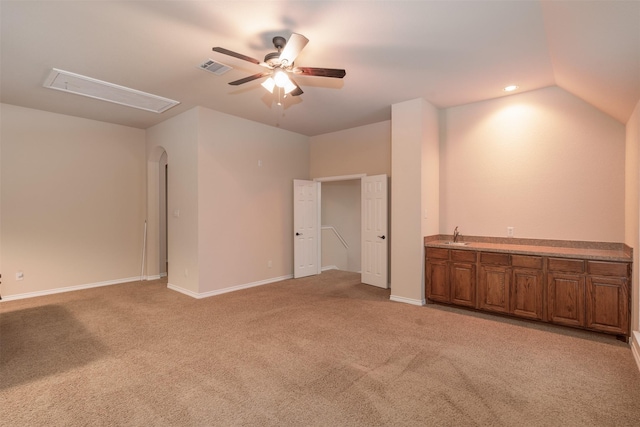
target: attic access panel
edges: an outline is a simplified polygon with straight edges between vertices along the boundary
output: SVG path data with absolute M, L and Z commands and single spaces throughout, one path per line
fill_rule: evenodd
M 161 113 L 179 104 L 181 102 L 118 85 L 62 70 L 53 68 L 43 85 L 44 87 L 84 96 L 156 113 Z

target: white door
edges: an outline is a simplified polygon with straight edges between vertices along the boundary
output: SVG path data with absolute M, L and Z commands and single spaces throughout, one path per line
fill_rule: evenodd
M 361 178 L 362 202 L 361 212 L 362 216 L 361 225 L 362 229 L 361 238 L 362 242 L 361 255 L 362 283 L 368 284 L 384 288 L 388 288 L 388 245 L 387 198 L 387 175 L 375 175 Z
M 318 274 L 321 272 L 320 257 L 320 204 L 319 200 L 320 196 L 320 182 L 301 180 L 294 180 L 294 278 L 298 278 Z

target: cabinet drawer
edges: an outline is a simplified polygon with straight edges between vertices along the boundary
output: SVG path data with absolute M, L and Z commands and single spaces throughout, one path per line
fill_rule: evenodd
M 535 256 L 513 255 L 511 258 L 513 267 L 517 267 L 537 269 L 542 269 L 542 257 Z
M 549 258 L 548 263 L 548 269 L 551 271 L 559 271 L 579 273 L 583 273 L 585 270 L 584 261 L 582 260 L 569 259 L 559 258 Z
M 482 252 L 480 256 L 481 263 L 489 264 L 502 265 L 510 265 L 510 255 L 505 253 L 496 253 Z
M 441 259 L 448 260 L 449 258 L 449 250 L 447 249 L 435 248 L 426 248 L 426 257 L 429 259 Z
M 591 261 L 587 261 L 587 272 L 592 275 L 611 276 L 624 277 L 626 278 L 628 274 L 628 264 L 624 263 L 609 262 Z
M 477 259 L 477 255 L 475 251 L 457 250 L 452 250 L 451 253 L 451 260 L 454 261 L 468 262 L 475 263 Z

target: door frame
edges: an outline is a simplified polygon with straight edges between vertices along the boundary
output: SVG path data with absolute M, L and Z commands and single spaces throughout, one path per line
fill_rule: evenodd
M 313 178 L 312 180 L 320 183 L 320 187 L 319 191 L 321 192 L 322 186 L 322 182 L 330 182 L 341 181 L 358 180 L 362 181 L 362 177 L 363 178 L 374 175 L 367 175 L 366 173 L 357 174 L 336 176 L 332 176 Z M 321 249 L 318 252 L 318 260 L 317 260 L 319 268 L 321 269 Z M 387 263 L 389 263 L 391 247 L 388 243 L 388 249 Z M 322 223 L 321 213 L 321 209 L 319 205 L 319 222 Z M 387 202 L 387 211 L 389 208 L 390 200 L 388 197 Z M 389 277 L 387 277 L 387 289 L 389 286 Z M 322 243 L 320 239 L 319 243 L 321 248 Z M 386 233 L 389 234 L 390 230 Z M 390 225 L 388 222 L 388 228 Z M 389 177 L 387 174 L 387 179 Z

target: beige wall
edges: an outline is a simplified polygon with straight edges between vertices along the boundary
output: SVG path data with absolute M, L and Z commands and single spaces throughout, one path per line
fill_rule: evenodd
M 390 146 L 391 134 L 391 121 L 385 121 L 378 123 L 312 137 L 309 138 L 310 163 L 309 176 L 313 178 L 351 175 L 356 174 L 376 175 L 381 174 L 391 175 L 391 150 Z
M 308 179 L 309 167 L 308 137 L 298 134 L 203 108 L 199 108 L 199 144 L 198 153 L 199 189 L 198 193 L 199 225 L 200 293 L 272 279 L 293 274 L 293 179 Z
M 640 331 L 639 309 L 640 305 L 639 279 L 640 231 L 639 227 L 640 219 L 640 103 L 639 101 L 626 126 L 625 199 L 625 235 L 624 242 L 634 249 L 634 264 L 632 282 L 632 330 L 636 331 Z
M 440 111 L 430 104 L 426 102 L 423 106 L 423 114 L 422 123 L 423 127 L 422 150 L 422 175 L 421 179 L 422 211 L 422 236 L 434 235 L 439 233 L 440 219 L 440 209 L 439 209 L 440 197 Z
M 438 161 L 423 166 L 423 158 L 432 152 L 438 140 L 438 110 L 422 98 L 392 105 L 392 159 L 391 200 L 391 226 L 390 239 L 391 261 L 391 299 L 420 305 L 424 300 L 423 273 L 423 229 L 430 227 L 423 225 L 424 210 L 427 205 L 423 203 L 423 185 L 432 189 L 433 183 L 422 183 L 423 176 L 430 177 L 432 172 L 427 170 L 428 166 L 434 166 Z
M 0 235 L 2 243 L 2 296 L 36 293 L 139 277 L 141 272 L 143 231 L 145 216 L 145 131 L 122 126 L 2 104 L 0 141 L 2 154 L 0 170 L 2 185 L 0 196 L 2 212 Z M 24 281 L 15 281 L 16 271 L 24 271 Z
M 147 274 L 152 276 L 160 273 L 159 216 L 159 162 L 163 152 L 167 152 L 168 178 L 168 261 L 169 265 L 168 278 L 169 284 L 178 288 L 195 293 L 199 291 L 198 268 L 198 109 L 195 108 L 147 129 L 146 133 L 148 180 L 148 236 L 147 247 L 148 253 Z
M 624 240 L 625 130 L 623 125 L 560 88 L 552 87 L 448 109 L 444 113 L 444 142 L 441 147 L 440 232 L 449 233 L 458 225 L 463 235 L 506 236 L 507 226 L 514 226 L 516 237 L 620 242 Z

